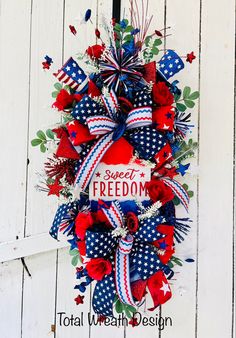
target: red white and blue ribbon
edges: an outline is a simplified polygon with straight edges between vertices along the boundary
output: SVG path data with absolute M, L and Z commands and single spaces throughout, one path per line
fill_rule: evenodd
M 113 137 L 115 136 L 115 132 L 120 126 L 119 122 L 115 120 L 119 108 L 117 98 L 114 91 L 110 91 L 109 95 L 103 98 L 104 103 L 110 117 L 99 115 L 87 118 L 87 122 L 89 130 L 92 135 L 103 135 L 92 148 L 84 160 L 77 174 L 75 181 L 75 185 L 80 187 L 83 190 L 85 190 L 89 183 L 95 171 L 97 166 L 106 152 L 110 147 L 117 139 L 122 136 L 125 130 L 129 130 L 135 128 L 151 125 L 152 121 L 152 107 L 144 107 L 136 108 L 132 110 L 127 114 L 127 118 L 124 125 L 122 125 L 122 131 L 118 137 Z
M 133 244 L 134 239 L 132 235 L 129 234 L 124 237 L 120 238 L 118 248 L 116 249 L 115 260 L 115 282 L 118 296 L 123 303 L 135 306 L 136 305 L 132 295 L 130 284 L 129 255 L 131 251 Z M 122 212 L 118 201 L 114 201 L 109 208 L 102 208 L 103 212 L 104 212 L 113 228 L 116 229 L 124 227 L 124 217 Z
M 190 198 L 187 192 L 184 188 L 180 183 L 173 179 L 162 178 L 162 180 L 167 186 L 171 188 L 176 197 L 178 197 L 178 198 L 183 205 L 187 212 L 188 212 L 188 207 Z

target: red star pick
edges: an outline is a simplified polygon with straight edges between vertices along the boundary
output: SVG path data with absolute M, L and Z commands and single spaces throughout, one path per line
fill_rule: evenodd
M 78 295 L 74 300 L 76 303 L 76 305 L 83 304 L 84 303 L 83 298 L 84 300 L 84 296 Z
M 129 324 L 133 327 L 140 325 L 139 324 L 137 320 L 138 319 L 133 317 L 129 322 Z
M 48 196 L 51 195 L 55 195 L 59 197 L 60 191 L 65 187 L 61 185 L 60 186 L 58 180 L 54 180 L 56 181 L 52 184 L 49 184 L 47 185 L 49 189 Z
M 196 57 L 194 54 L 194 52 L 192 52 L 188 54 L 187 55 L 186 61 L 190 63 L 192 63 L 192 62 Z

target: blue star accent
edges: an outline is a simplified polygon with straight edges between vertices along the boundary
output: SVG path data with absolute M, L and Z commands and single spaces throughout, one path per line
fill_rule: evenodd
M 74 131 L 70 134 L 71 138 L 76 138 L 77 133 Z
M 190 165 L 190 163 L 189 163 L 185 165 L 182 165 L 180 162 L 179 167 L 176 171 L 182 175 L 183 177 L 186 173 L 186 172 L 188 169 Z
M 168 119 L 172 118 L 172 115 L 169 111 L 166 115 L 166 116 Z
M 68 240 L 68 242 L 70 245 L 70 250 L 72 250 L 76 248 L 77 248 L 77 242 L 78 240 L 76 236 L 75 235 L 72 239 Z
M 164 240 L 163 242 L 159 243 L 160 250 L 161 249 L 166 249 L 167 245 Z

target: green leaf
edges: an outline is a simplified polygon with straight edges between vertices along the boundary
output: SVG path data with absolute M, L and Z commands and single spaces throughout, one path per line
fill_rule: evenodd
M 131 305 L 128 305 L 126 306 L 129 311 L 133 313 L 137 312 L 136 311 L 136 308 Z
M 118 23 L 114 26 L 114 30 L 117 32 L 119 32 L 121 29 L 120 23 L 119 25 Z
M 133 317 L 133 313 L 130 312 L 126 306 L 125 309 L 124 308 L 126 316 L 130 319 Z
M 151 36 L 147 36 L 149 37 L 146 37 L 145 41 L 145 45 L 148 47 L 151 40 Z
M 191 199 L 194 195 L 194 192 L 192 191 L 188 191 L 188 194 Z
M 159 49 L 156 47 L 152 47 L 151 52 L 152 53 L 155 55 L 157 55 L 159 53 Z
M 160 39 L 155 39 L 153 45 L 154 46 L 156 47 L 161 45 L 162 44 L 162 40 Z
M 69 85 L 65 85 L 64 88 L 66 90 L 70 93 L 70 86 Z
M 179 201 L 178 197 L 175 196 L 173 200 L 174 205 L 177 206 L 180 204 L 180 199 Z
M 73 266 L 77 266 L 79 259 L 79 255 L 76 255 L 75 257 L 74 255 L 71 261 L 71 263 Z
M 123 40 L 126 42 L 131 42 L 129 41 L 133 40 L 133 36 L 131 35 L 126 35 Z
M 170 261 L 169 260 L 168 265 L 171 269 L 172 268 L 174 267 L 174 264 Z
M 44 143 L 43 141 L 40 145 L 40 151 L 44 153 L 45 153 L 47 149 L 46 148 Z
M 31 145 L 33 146 L 37 146 L 42 143 L 42 140 L 40 139 L 35 139 L 31 140 Z
M 195 102 L 190 100 L 184 100 L 185 105 L 189 108 L 193 108 L 195 106 Z
M 78 250 L 76 249 L 72 249 L 74 250 L 70 250 L 69 253 L 71 256 L 79 255 L 78 254 Z
M 120 301 L 119 298 L 115 304 L 115 308 L 117 313 L 122 313 L 123 311 L 123 305 Z
M 176 102 L 180 99 L 181 95 L 179 95 L 175 94 L 174 97 L 175 102 Z
M 200 95 L 198 91 L 193 92 L 191 95 L 189 95 L 188 99 L 193 100 L 194 100 L 198 99 Z
M 56 83 L 55 82 L 54 87 L 57 91 L 60 91 L 62 89 L 62 85 L 60 83 Z
M 187 108 L 184 104 L 180 103 L 176 103 L 176 107 L 180 112 L 184 112 Z
M 53 98 L 57 98 L 57 95 L 60 93 L 58 91 L 54 91 L 53 93 L 52 91 L 52 96 Z
M 54 136 L 54 132 L 50 129 L 47 129 L 46 132 L 47 137 L 53 140 L 55 135 Z
M 125 32 L 127 33 L 133 31 L 133 29 L 134 29 L 132 25 L 130 25 L 126 27 Z
M 36 135 L 37 135 L 39 139 L 44 140 L 46 141 L 46 137 L 45 133 L 41 130 L 37 131 Z
M 185 183 L 182 185 L 185 190 L 188 191 L 188 185 Z
M 183 97 L 184 99 L 189 97 L 191 90 L 191 88 L 187 86 L 186 86 L 183 91 Z

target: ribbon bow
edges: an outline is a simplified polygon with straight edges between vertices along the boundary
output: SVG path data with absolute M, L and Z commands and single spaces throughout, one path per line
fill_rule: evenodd
M 152 124 L 152 108 L 147 106 L 133 109 L 127 114 L 119 110 L 119 104 L 116 95 L 112 89 L 108 95 L 109 96 L 103 96 L 102 98 L 109 116 L 97 115 L 86 119 L 90 133 L 93 135 L 102 136 L 92 148 L 84 160 L 76 176 L 75 185 L 79 186 L 83 190 L 85 190 L 91 179 L 97 166 L 108 149 L 124 134 L 126 130 L 147 126 Z
M 155 216 L 139 222 L 139 230 L 134 234 L 123 234 L 123 236 L 118 238 L 116 235 L 124 231 L 125 221 L 118 201 L 114 201 L 109 208 L 101 206 L 104 213 L 108 219 L 113 229 L 113 232 L 102 232 L 86 231 L 86 254 L 87 258 L 109 257 L 115 252 L 115 271 L 111 274 L 106 276 L 102 281 L 98 281 L 95 288 L 93 299 L 93 306 L 96 312 L 108 315 L 112 315 L 112 306 L 114 299 L 115 290 L 123 303 L 135 306 L 140 305 L 133 299 L 130 282 L 140 279 L 147 280 L 164 266 L 157 256 L 156 250 L 150 244 L 157 240 L 162 239 L 167 236 L 160 233 L 156 230 L 157 225 L 163 223 L 164 220 L 162 216 Z M 104 302 L 101 302 L 100 292 L 103 292 L 105 286 L 108 290 L 103 296 Z

